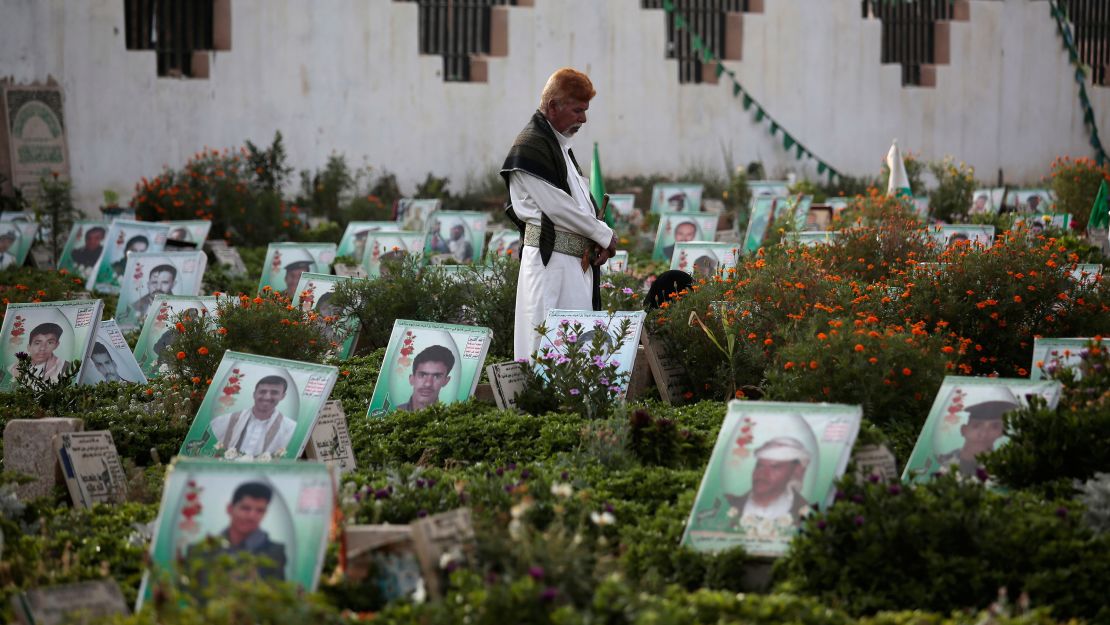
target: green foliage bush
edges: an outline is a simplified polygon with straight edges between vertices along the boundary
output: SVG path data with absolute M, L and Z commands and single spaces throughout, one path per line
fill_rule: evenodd
M 939 611 L 986 607 L 1003 586 L 1014 596 L 1026 591 L 1040 605 L 1052 605 L 1056 618 L 1086 618 L 1098 622 L 1110 616 L 1104 600 L 1104 589 L 1110 581 L 1110 562 L 1104 556 L 1110 546 L 1110 536 L 1096 537 L 1082 522 L 1082 509 L 1065 502 L 1048 502 L 1024 493 L 998 494 L 976 481 L 965 481 L 952 474 L 940 476 L 925 485 L 909 486 L 899 483 L 859 482 L 850 474 L 840 482 L 836 503 L 826 513 L 810 516 L 777 571 L 790 588 L 855 614 L 870 614 L 881 610 L 916 609 Z
M 951 156 L 943 160 L 929 163 L 928 167 L 938 182 L 938 186 L 929 195 L 929 207 L 933 217 L 948 222 L 957 222 L 965 216 L 971 206 L 973 194 L 977 185 L 974 175 L 974 168 L 962 163 L 957 164 Z
M 1079 158 L 1061 157 L 1054 160 L 1050 176 L 1052 189 L 1056 197 L 1055 212 L 1071 214 L 1076 229 L 1085 229 L 1100 185 L 1104 181 L 1110 183 L 1110 168 L 1096 163 L 1093 159 L 1085 157 Z
M 369 168 L 351 169 L 344 156 L 332 153 L 323 169 L 312 172 L 305 170 L 300 171 L 300 190 L 296 202 L 297 206 L 304 208 L 309 215 L 325 218 L 340 230 L 339 235 L 348 222 L 362 220 L 388 220 L 392 218 L 392 205 L 399 197 L 399 191 L 386 197 L 378 197 L 371 189 L 392 190 L 396 188 L 395 180 L 383 184 L 382 177 L 390 177 L 386 172 L 375 181 Z

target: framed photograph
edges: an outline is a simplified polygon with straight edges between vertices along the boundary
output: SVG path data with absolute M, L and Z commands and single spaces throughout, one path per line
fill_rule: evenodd
M 751 193 L 752 200 L 763 197 L 780 198 L 789 196 L 789 181 L 783 180 L 756 180 L 748 182 L 748 186 Z
M 966 477 L 975 477 L 979 468 L 978 455 L 997 448 L 1006 442 L 1002 421 L 1002 414 L 1028 404 L 1028 396 L 1036 395 L 1045 399 L 1051 408 L 1056 406 L 1063 386 L 1056 381 L 1015 378 L 996 378 L 947 376 L 942 383 L 914 448 L 906 463 L 902 477 L 903 481 L 926 482 L 936 473 L 949 470 L 953 465 L 958 465 L 959 472 Z
M 753 254 L 761 247 L 775 216 L 776 198 L 769 196 L 762 196 L 753 198 L 743 242 L 743 250 L 745 254 Z
M 718 220 L 718 216 L 714 214 L 686 213 L 677 212 L 662 212 L 659 217 L 659 222 L 652 259 L 670 261 L 672 257 L 675 244 L 681 242 L 697 241 L 702 242 L 714 242 Z
M 179 221 L 168 221 L 160 222 L 165 224 L 170 227 L 167 237 L 168 240 L 194 244 L 198 250 L 202 248 L 208 237 L 211 228 L 212 222 L 208 220 L 183 220 Z
M 636 195 L 632 194 L 609 194 L 609 207 L 611 208 L 615 221 L 626 222 L 631 221 L 635 208 Z
M 930 229 L 935 242 L 948 248 L 952 248 L 962 245 L 985 249 L 992 246 L 995 235 L 995 227 L 990 225 L 964 224 L 938 225 Z
M 834 214 L 834 209 L 830 206 L 811 205 L 806 221 L 805 226 L 805 231 L 827 231 L 832 222 Z
M 1016 212 L 1027 213 L 1042 213 L 1051 212 L 1055 205 L 1055 199 L 1050 189 L 1038 188 L 1033 189 L 1018 189 L 1010 191 L 1008 195 L 1012 198 L 1014 209 Z
M 608 335 L 606 342 L 606 358 L 618 364 L 617 373 L 625 378 L 621 385 L 622 395 L 627 395 L 628 386 L 635 361 L 646 314 L 644 311 L 589 311 L 553 309 L 548 311 L 544 324 L 549 330 L 548 337 L 541 338 L 538 349 L 539 353 L 556 352 L 566 352 L 572 345 L 582 349 L 589 349 L 595 333 L 601 332 Z M 559 330 L 564 321 L 574 324 L 580 324 L 585 330 L 571 342 L 565 337 L 560 335 Z M 620 330 L 625 319 L 630 322 L 629 330 L 630 334 L 617 350 L 616 345 L 620 337 Z
M 337 246 L 333 243 L 272 243 L 268 246 L 259 286 L 259 294 L 267 286 L 291 299 L 295 294 L 301 275 L 306 272 L 325 274 L 332 274 L 331 263 L 335 260 Z
M 1015 216 L 1013 222 L 1013 227 L 1015 230 L 1020 226 L 1028 222 L 1029 232 L 1034 236 L 1042 234 L 1047 230 L 1057 230 L 1066 232 L 1070 229 L 1072 219 L 1070 214 L 1062 213 L 1041 213 L 1034 215 L 1027 216 L 1021 215 Z
M 428 217 L 433 213 L 441 210 L 441 201 L 437 199 L 423 199 L 403 198 L 398 200 L 395 206 L 395 219 L 405 231 L 424 232 L 426 231 Z
M 997 214 L 1001 211 L 1006 194 L 1005 186 L 996 188 L 984 188 L 975 190 L 972 195 L 972 203 L 968 211 L 969 215 L 974 215 Z
M 427 221 L 426 241 L 424 253 L 432 264 L 464 264 L 480 262 L 485 242 L 485 232 L 489 216 L 486 212 L 475 211 L 438 211 L 431 214 Z
M 8 304 L 0 331 L 3 341 L 0 351 L 0 392 L 12 391 L 16 386 L 18 374 L 18 354 L 27 354 L 33 371 L 46 380 L 57 381 L 61 376 L 67 363 L 76 361 L 79 368 L 74 384 L 82 377 L 80 371 L 90 354 L 104 305 L 101 300 L 75 300 L 77 301 Z
M 356 221 L 348 223 L 337 249 L 337 256 L 348 256 L 353 258 L 360 263 L 365 253 L 368 234 L 375 232 L 395 232 L 401 230 L 401 225 L 395 221 Z
M 39 223 L 31 221 L 0 221 L 0 269 L 23 266 L 39 229 Z
M 627 271 L 628 267 L 629 252 L 626 250 L 617 250 L 614 255 L 601 266 L 601 274 L 623 273 Z
M 701 201 L 704 185 L 700 184 L 678 182 L 680 183 L 659 183 L 655 184 L 652 191 L 651 208 L 651 213 L 695 213 L 701 211 Z
M 346 360 L 352 354 L 356 344 L 360 326 L 357 318 L 339 318 L 336 308 L 332 301 L 333 293 L 338 285 L 353 278 L 307 272 L 302 274 L 291 304 L 305 311 L 315 311 L 326 338 L 332 344 L 332 351 L 337 358 Z
M 128 254 L 140 252 L 159 252 L 164 250 L 169 226 L 161 223 L 114 219 L 109 226 L 104 244 L 104 250 L 86 284 L 86 290 L 115 294 L 119 292 Z
M 839 214 L 848 207 L 852 199 L 848 197 L 828 197 L 824 203 L 832 209 L 834 217 Z
M 203 577 L 214 562 L 223 556 L 241 554 L 253 556 L 259 560 L 257 574 L 262 580 L 294 582 L 308 592 L 315 590 L 320 574 L 332 520 L 335 491 L 328 466 L 317 462 L 230 463 L 207 459 L 177 458 L 168 470 L 151 543 L 151 569 L 145 574 L 138 595 L 136 612 L 152 595 L 151 576 L 173 580 L 181 567 Z
M 435 265 L 428 268 L 429 271 L 435 271 L 441 273 L 449 280 L 455 283 L 462 282 L 471 282 L 484 281 L 488 280 L 494 276 L 494 268 L 483 265 L 465 265 L 445 264 L 443 265 Z
M 146 384 L 148 380 L 141 369 L 124 336 L 114 319 L 100 321 L 90 353 L 84 364 L 79 381 L 80 385 L 93 385 L 103 382 L 124 382 Z
M 1078 282 L 1088 285 L 1093 285 L 1099 283 L 1102 278 L 1103 268 L 1102 264 L 1086 263 L 1079 263 L 1071 272 L 1072 278 Z
M 415 411 L 437 403 L 448 404 L 466 400 L 472 396 L 481 377 L 482 367 L 492 339 L 492 330 L 482 327 L 401 320 L 396 320 L 367 413 L 368 417 L 376 417 L 400 410 Z
M 735 268 L 740 252 L 740 244 L 730 243 L 680 242 L 675 244 L 674 251 L 671 260 L 670 269 L 677 269 L 692 275 L 695 279 L 701 277 L 712 277 L 720 274 L 731 268 Z
M 198 251 L 132 253 L 127 256 L 124 275 L 121 280 L 120 294 L 115 311 L 115 319 L 122 331 L 141 328 L 155 298 L 159 295 L 173 295 L 194 296 L 199 295 L 207 260 L 205 251 Z
M 158 295 L 154 300 L 142 327 L 133 352 L 141 370 L 148 378 L 155 378 L 168 371 L 174 355 L 167 350 L 178 334 L 175 324 L 178 316 L 184 314 L 192 318 L 204 316 L 214 324 L 217 313 L 217 296 L 202 296 L 198 297 Z
M 1052 373 L 1063 368 L 1073 369 L 1076 379 L 1081 379 L 1085 371 L 1085 351 L 1092 338 L 1050 338 L 1034 337 L 1034 343 L 1032 365 L 1030 369 L 1030 380 L 1046 380 Z M 1100 343 L 1104 348 L 1110 348 L 1110 338 L 1103 338 Z
M 376 278 L 382 275 L 383 263 L 390 261 L 398 261 L 410 256 L 423 257 L 426 235 L 421 232 L 405 232 L 387 232 L 369 233 L 367 241 L 367 246 L 363 260 L 363 268 L 369 278 Z
M 104 242 L 111 222 L 104 220 L 77 220 L 73 225 L 57 262 L 57 269 L 67 271 L 86 280 L 91 276 L 92 272 L 104 250 Z
M 831 244 L 837 240 L 841 235 L 841 231 L 792 231 L 784 234 L 782 241 L 784 245 L 793 246 L 807 246 L 826 245 Z
M 774 213 L 776 217 L 783 215 L 790 215 L 795 228 L 799 230 L 804 230 L 813 201 L 813 196 L 801 195 L 793 195 L 775 199 L 775 208 Z
M 253 355 L 228 350 L 224 355 L 179 452 L 184 457 L 211 457 L 233 460 L 245 457 L 268 460 L 284 458 L 294 460 L 300 457 L 338 375 L 338 367 Z
M 515 229 L 503 229 L 494 233 L 487 246 L 485 258 L 487 263 L 498 257 L 509 257 L 519 259 L 521 254 L 523 243 L 521 239 L 519 230 Z
M 811 511 L 825 508 L 832 503 L 834 483 L 845 471 L 862 420 L 862 408 L 854 405 L 749 401 L 729 401 L 727 412 L 695 500 L 681 544 L 702 552 L 715 552 L 741 545 L 749 554 L 764 557 L 783 556 L 805 516 Z

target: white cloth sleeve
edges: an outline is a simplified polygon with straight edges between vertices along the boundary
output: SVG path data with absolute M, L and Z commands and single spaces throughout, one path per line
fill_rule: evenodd
M 525 172 L 517 170 L 510 174 L 510 198 L 518 218 L 534 225 L 539 225 L 541 209 L 554 224 L 557 229 L 587 237 L 603 247 L 608 247 L 613 237 L 613 231 L 607 224 L 584 211 L 573 198 L 541 179 Z

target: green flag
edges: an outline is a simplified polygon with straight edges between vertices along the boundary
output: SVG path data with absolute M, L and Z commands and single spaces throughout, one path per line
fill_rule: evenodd
M 598 208 L 602 207 L 604 203 L 605 190 L 600 161 L 598 145 L 595 141 L 594 145 L 593 160 L 591 168 L 590 192 Z M 612 208 L 606 204 L 603 218 L 606 224 L 611 228 L 614 226 L 614 220 L 612 214 Z
M 1110 227 L 1110 192 L 1104 179 L 1101 183 L 1093 205 L 1087 226 L 1088 231 L 1099 228 L 1106 228 Z

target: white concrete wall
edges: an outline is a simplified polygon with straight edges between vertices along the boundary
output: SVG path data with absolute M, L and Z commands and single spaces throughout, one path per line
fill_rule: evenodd
M 0 0 L 0 74 L 24 83 L 54 77 L 64 88 L 72 175 L 83 207 L 95 206 L 105 188 L 129 196 L 138 178 L 181 163 L 202 147 L 234 147 L 247 139 L 265 144 L 281 129 L 295 168 L 316 168 L 333 152 L 397 174 L 406 191 L 429 172 L 451 177 L 454 190 L 498 167 L 512 139 L 534 109 L 548 74 L 569 64 L 590 73 L 599 92 L 577 144 L 584 167 L 593 141 L 600 142 L 606 174 L 680 173 L 694 167 L 722 170 L 725 152 L 738 164 L 761 159 L 773 173 L 790 170 L 816 178 L 814 163 L 799 164 L 732 95 L 730 85 L 678 85 L 675 62 L 664 60 L 664 12 L 641 10 L 639 0 L 536 0 L 536 6 L 511 8 L 509 57 L 492 60 L 488 84 L 443 83 L 441 57 L 417 55 L 417 5 L 386 0 L 232 0 L 232 51 L 215 53 L 209 80 L 159 79 L 153 52 L 124 50 L 123 0 Z M 951 64 L 940 69 L 937 88 L 901 87 L 899 66 L 879 64 L 880 22 L 860 18 L 859 0 L 766 0 L 765 14 L 744 16 L 743 60 L 727 64 L 776 119 L 811 150 L 845 173 L 874 174 L 893 137 L 906 149 L 931 159 L 951 154 L 974 165 L 980 177 L 993 182 L 1001 168 L 1008 181 L 1031 182 L 1045 174 L 1055 155 L 1090 155 L 1070 67 L 1044 0 L 972 0 L 970 21 L 953 25 Z M 1110 125 L 1110 89 L 1088 87 L 1104 137 Z

